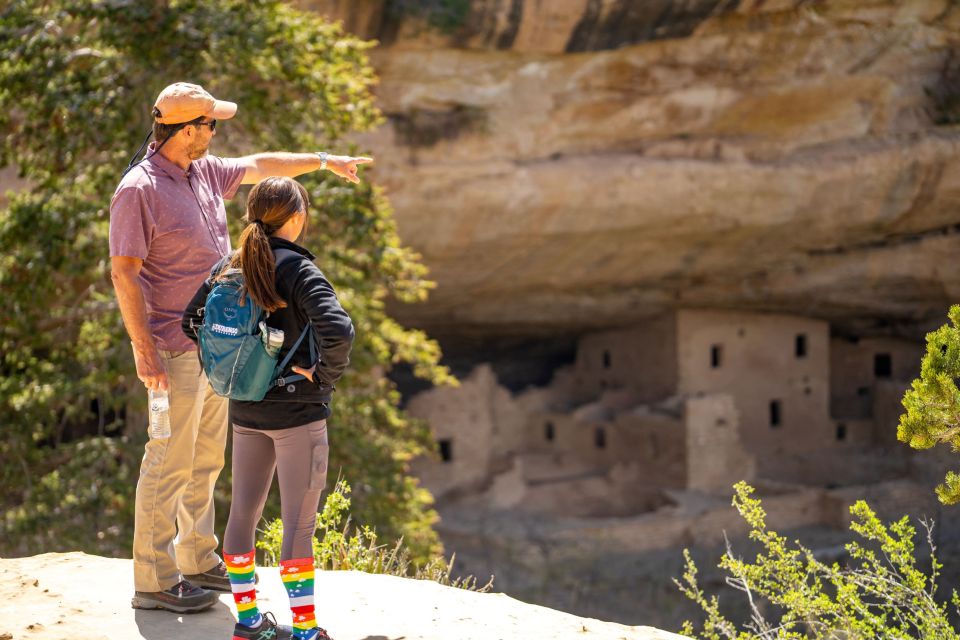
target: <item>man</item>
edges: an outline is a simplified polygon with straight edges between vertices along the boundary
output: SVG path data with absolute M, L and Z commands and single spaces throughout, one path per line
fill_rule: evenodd
M 222 158 L 206 155 L 218 122 L 235 116 L 237 104 L 216 99 L 198 85 L 178 82 L 163 89 L 154 106 L 154 138 L 144 159 L 123 176 L 110 205 L 110 238 L 111 272 L 124 323 L 132 342 L 138 377 L 149 390 L 169 390 L 171 437 L 148 441 L 137 486 L 133 551 L 135 594 L 131 604 L 136 608 L 163 609 L 180 613 L 203 610 L 217 601 L 217 594 L 207 589 L 231 590 L 225 567 L 215 550 L 219 542 L 214 532 L 213 487 L 223 466 L 227 426 L 227 400 L 213 394 L 199 365 L 194 344 L 180 332 L 181 313 L 215 262 L 231 251 L 223 199 L 233 198 L 241 184 L 251 184 L 272 176 L 294 177 L 310 171 L 326 169 L 357 184 L 357 166 L 373 160 L 316 153 L 264 153 L 238 158 Z

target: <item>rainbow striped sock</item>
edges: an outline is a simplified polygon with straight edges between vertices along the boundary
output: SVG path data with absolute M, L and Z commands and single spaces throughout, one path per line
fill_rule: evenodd
M 227 568 L 228 575 L 237 609 L 239 624 L 249 627 L 256 627 L 260 624 L 262 617 L 257 607 L 255 584 L 255 552 L 253 550 L 244 554 L 223 554 L 223 558 Z
M 282 581 L 289 597 L 293 620 L 293 638 L 297 640 L 311 640 L 318 634 L 314 606 L 314 580 L 315 566 L 313 557 L 285 560 L 280 562 Z

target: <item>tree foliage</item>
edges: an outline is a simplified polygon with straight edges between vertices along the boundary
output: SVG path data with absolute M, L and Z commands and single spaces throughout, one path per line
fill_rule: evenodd
M 682 581 L 674 580 L 682 593 L 702 607 L 707 616 L 699 632 L 690 621 L 684 624 L 683 635 L 711 640 L 781 640 L 813 638 L 827 640 L 915 639 L 956 640 L 960 634 L 948 621 L 948 605 L 936 599 L 937 579 L 942 565 L 936 560 L 931 524 L 924 522 L 931 561 L 930 575 L 920 568 L 915 557 L 916 530 L 906 516 L 887 527 L 863 500 L 849 508 L 852 515 L 851 530 L 861 538 L 845 545 L 850 562 L 827 564 L 817 559 L 811 550 L 769 529 L 761 502 L 752 496 L 754 489 L 742 481 L 736 485 L 733 504 L 750 528 L 749 538 L 762 548 L 753 562 L 735 556 L 729 544 L 719 566 L 728 573 L 727 583 L 747 596 L 752 617 L 741 626 L 722 615 L 718 596 L 709 596 L 698 586 L 697 568 L 685 549 L 686 569 Z M 960 596 L 953 590 L 951 601 L 954 611 L 960 611 Z M 777 614 L 771 620 L 770 608 Z
M 0 9 L 0 132 L 0 166 L 15 168 L 23 186 L 0 202 L 0 285 L 5 312 L 0 334 L 0 420 L 5 436 L 0 441 L 0 508 L 5 512 L 0 553 L 79 548 L 104 553 L 126 553 L 131 530 L 133 494 L 144 430 L 136 410 L 144 401 L 110 283 L 107 235 L 109 201 L 127 161 L 151 126 L 150 109 L 161 88 L 174 81 L 192 81 L 239 105 L 238 116 L 220 126 L 211 152 L 226 156 L 273 150 L 347 152 L 344 135 L 372 129 L 382 121 L 370 91 L 376 80 L 365 53 L 371 45 L 344 34 L 340 27 L 273 0 L 205 2 L 198 0 L 13 0 Z M 409 363 L 418 375 L 439 384 L 452 379 L 439 364 L 439 348 L 422 333 L 402 327 L 385 313 L 384 300 L 423 301 L 431 285 L 418 255 L 401 244 L 384 195 L 368 181 L 356 187 L 317 172 L 302 177 L 317 211 L 304 244 L 313 249 L 355 322 L 358 336 L 349 373 L 338 387 L 331 424 L 331 467 L 354 484 L 354 512 L 386 536 L 404 536 L 416 559 L 426 559 L 439 551 L 430 496 L 406 473 L 409 460 L 433 447 L 427 429 L 398 410 L 398 395 L 385 375 L 396 363 Z M 236 234 L 243 197 L 230 204 L 231 229 Z M 220 485 L 229 485 L 229 463 Z
M 949 312 L 950 323 L 927 335 L 927 349 L 921 365 L 921 373 L 904 396 L 903 403 L 906 413 L 902 414 L 898 428 L 898 439 L 916 449 L 927 449 L 939 444 L 949 445 L 954 453 L 960 451 L 960 392 L 955 381 L 960 375 L 960 305 L 953 305 Z M 954 472 L 948 472 L 944 483 L 937 487 L 936 492 L 941 502 L 952 505 L 960 502 L 960 475 Z

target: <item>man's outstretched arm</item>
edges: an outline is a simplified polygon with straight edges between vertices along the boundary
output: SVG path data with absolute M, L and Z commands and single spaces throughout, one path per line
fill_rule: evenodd
M 277 176 L 295 177 L 321 168 L 321 156 L 317 153 L 266 152 L 238 158 L 246 171 L 240 184 L 254 184 L 265 178 Z M 328 155 L 326 169 L 350 182 L 360 183 L 357 173 L 358 165 L 374 162 L 372 158 Z

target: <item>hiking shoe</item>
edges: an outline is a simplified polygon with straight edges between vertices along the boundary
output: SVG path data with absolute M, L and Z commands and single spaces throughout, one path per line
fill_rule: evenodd
M 318 628 L 319 632 L 312 640 L 333 640 L 328 634 L 326 630 L 322 628 Z
M 265 611 L 262 615 L 262 621 L 258 627 L 251 628 L 237 623 L 234 628 L 232 640 L 290 640 L 292 637 L 292 628 L 287 626 L 277 624 L 273 614 Z
M 210 607 L 219 600 L 217 594 L 193 585 L 183 580 L 167 590 L 156 592 L 144 592 L 136 591 L 131 603 L 132 607 L 136 609 L 161 609 L 181 613 L 190 613 L 202 611 Z
M 231 586 L 225 563 L 221 561 L 218 565 L 200 574 L 184 575 L 184 579 L 198 586 L 208 589 L 214 589 L 224 591 L 231 591 Z M 257 576 L 256 582 L 259 581 Z

